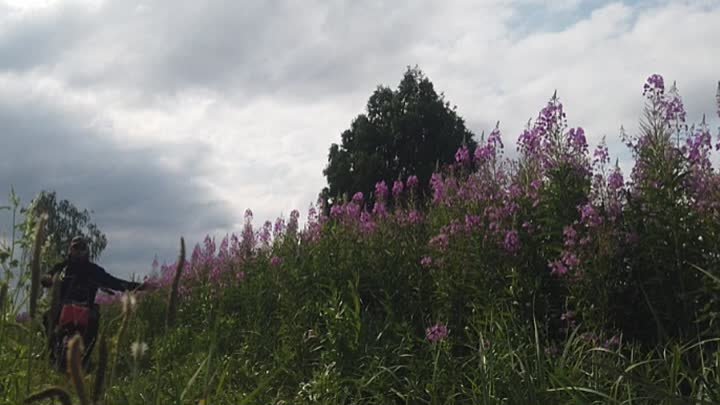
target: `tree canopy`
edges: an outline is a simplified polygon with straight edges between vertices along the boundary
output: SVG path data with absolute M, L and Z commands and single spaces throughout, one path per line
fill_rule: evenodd
M 358 191 L 365 192 L 372 200 L 372 192 L 376 183 L 383 180 L 387 183 L 413 175 L 419 177 L 419 198 L 426 196 L 429 189 L 429 180 L 437 165 L 452 162 L 457 149 L 465 144 L 472 153 L 477 145 L 471 132 L 467 129 L 463 120 L 445 99 L 444 94 L 436 92 L 432 82 L 416 67 L 407 69 L 396 91 L 380 85 L 368 100 L 366 114 L 361 114 L 352 121 L 351 127 L 342 133 L 340 145 L 332 144 L 329 151 L 328 163 L 323 172 L 329 184 L 321 191 L 321 199 L 331 204 Z

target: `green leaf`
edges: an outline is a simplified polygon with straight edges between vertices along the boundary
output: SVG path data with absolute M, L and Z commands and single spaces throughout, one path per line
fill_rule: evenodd
M 715 282 L 719 284 L 720 284 L 720 278 L 712 274 L 708 271 L 699 267 L 694 264 L 691 264 L 691 266 L 708 277 Z
M 249 404 L 254 398 L 258 396 L 263 389 L 272 381 L 276 374 L 277 370 L 271 374 L 267 375 L 256 388 L 246 397 L 241 401 L 240 401 L 239 405 Z
M 203 369 L 206 362 L 210 359 L 210 355 L 207 356 L 201 363 L 194 374 L 193 375 L 186 385 L 183 391 L 180 396 L 180 402 L 182 402 L 187 394 L 189 390 Z

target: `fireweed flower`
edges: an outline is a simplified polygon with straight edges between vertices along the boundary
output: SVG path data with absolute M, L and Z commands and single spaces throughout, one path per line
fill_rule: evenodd
M 563 261 L 568 268 L 571 269 L 577 267 L 580 263 L 579 259 L 577 258 L 576 254 L 569 252 L 565 251 L 563 255 Z
M 353 201 L 353 202 L 349 203 L 345 205 L 345 214 L 348 218 L 353 219 L 357 219 L 359 216 L 361 212 L 361 206 L 357 203 Z M 361 194 L 363 193 L 358 193 Z
M 434 237 L 429 241 L 429 245 L 441 251 L 446 251 L 449 246 L 449 239 L 447 234 L 443 233 L 440 234 Z
M 422 213 L 416 210 L 413 210 L 409 212 L 408 217 L 408 221 L 412 224 L 418 224 L 422 223 L 423 219 Z
M 431 257 L 427 256 L 426 256 L 422 258 L 420 262 L 421 266 L 428 268 L 432 265 L 433 261 Z
M 468 165 L 471 163 L 470 154 L 469 150 L 468 150 L 467 146 L 463 145 L 456 152 L 455 157 L 456 163 L 457 163 L 464 166 L 464 165 Z
M 622 188 L 624 184 L 624 179 L 622 174 L 619 169 L 618 167 L 615 171 L 608 176 L 608 181 L 607 183 L 609 188 L 614 191 Z
M 597 227 L 603 223 L 603 219 L 597 212 L 590 202 L 580 207 L 581 218 L 581 222 L 587 226 L 591 228 Z
M 342 206 L 335 204 L 337 205 L 333 205 L 330 210 L 330 214 L 331 218 L 339 218 L 342 214 L 344 210 Z
M 364 196 L 362 192 L 357 192 L 353 195 L 352 200 L 353 202 L 359 205 L 362 204 L 363 200 L 364 200 Z
M 480 163 L 482 163 L 490 159 L 494 155 L 494 151 L 491 145 L 484 145 L 476 148 L 474 155 L 475 160 Z
M 211 236 L 207 235 L 204 241 L 205 251 L 203 252 L 205 256 L 205 259 L 213 257 L 216 251 L 216 246 L 214 238 L 210 238 L 210 237 Z
M 549 266 L 551 270 L 551 275 L 558 276 L 563 276 L 567 274 L 568 270 L 564 263 L 560 260 L 556 260 L 556 261 L 551 262 Z
M 229 252 L 229 235 L 227 235 L 222 239 L 218 253 L 220 255 L 227 255 Z
M 282 258 L 281 258 L 277 256 L 273 256 L 270 260 L 270 262 L 271 266 L 276 267 L 280 266 L 281 265 L 283 261 Z
M 664 115 L 663 117 L 666 122 L 684 123 L 686 119 L 686 114 L 684 106 L 675 84 L 674 83 L 667 95 L 663 100 L 661 108 Z
M 482 226 L 482 217 L 477 215 L 466 215 L 465 218 L 465 227 L 467 232 L 472 232 L 476 229 L 480 229 Z
M 290 218 L 287 225 L 286 234 L 294 235 L 298 232 L 299 228 L 299 220 L 300 214 L 298 210 L 297 209 L 293 209 L 290 214 Z
M 222 268 L 219 266 L 215 266 L 212 270 L 210 274 L 210 282 L 215 285 L 219 285 L 221 283 L 222 277 Z
M 306 229 L 304 233 L 304 238 L 309 242 L 315 242 L 319 240 L 322 233 L 323 223 L 325 220 L 324 216 L 319 216 L 316 209 L 313 207 L 311 207 L 308 212 L 307 220 Z
M 376 225 L 369 213 L 363 211 L 360 215 L 360 229 L 363 234 L 368 235 L 372 234 L 376 230 Z
M 396 180 L 393 185 L 392 192 L 393 198 L 398 199 L 401 195 L 403 193 L 404 187 L 402 180 Z
M 575 246 L 575 245 L 577 241 L 577 232 L 574 228 L 573 226 L 565 226 L 563 230 L 564 240 L 564 244 L 566 247 L 570 247 Z
M 249 256 L 252 252 L 256 244 L 255 233 L 251 221 L 252 216 L 246 218 L 241 235 L 240 246 L 240 253 L 245 256 Z
M 506 233 L 504 240 L 504 249 L 510 253 L 516 253 L 520 248 L 520 242 L 518 232 L 514 230 L 511 230 Z
M 387 198 L 388 194 L 388 188 L 384 180 L 376 183 L 375 188 L 375 195 L 376 199 L 378 199 L 383 200 Z
M 318 215 L 317 210 L 312 204 L 308 210 L 307 221 L 310 222 L 317 222 L 319 219 Z
M 588 147 L 587 142 L 585 135 L 584 129 L 580 127 L 570 129 L 568 133 L 568 139 L 569 145 L 572 149 L 575 154 L 581 154 L 587 152 Z
M 651 97 L 658 97 L 664 94 L 664 80 L 662 76 L 658 74 L 652 74 L 646 81 L 643 87 L 643 95 Z
M 154 276 L 148 277 L 146 276 L 144 279 L 144 283 L 152 289 L 155 289 L 161 287 L 162 285 L 161 279 L 156 275 L 152 275 Z
M 718 85 L 716 95 L 717 113 L 718 117 L 720 117 L 720 81 L 718 81 Z
M 271 243 L 272 233 L 272 223 L 269 221 L 265 221 L 265 222 L 261 231 L 260 230 L 259 239 L 260 241 L 265 248 L 269 247 Z
M 609 152 L 607 147 L 604 142 L 598 145 L 593 153 L 594 158 L 593 163 L 596 164 L 605 164 L 609 162 Z
M 437 173 L 433 173 L 430 180 L 431 186 L 433 190 L 433 202 L 437 204 L 438 203 L 444 200 L 446 190 L 445 189 L 445 184 L 443 180 L 441 175 Z
M 518 150 L 528 157 L 532 158 L 536 158 L 540 151 L 540 146 L 542 138 L 540 133 L 537 129 L 533 128 L 528 128 L 523 131 L 518 140 Z
M 191 262 L 194 263 L 199 263 L 201 259 L 202 254 L 202 250 L 199 244 L 196 244 L 193 250 L 191 257 Z
M 498 150 L 502 150 L 504 146 L 501 139 L 501 134 L 499 128 L 499 122 L 495 128 L 490 134 L 485 144 L 476 148 L 474 155 L 475 160 L 479 163 L 483 163 L 493 159 L 497 157 Z
M 502 137 L 500 129 L 499 121 L 498 121 L 495 128 L 491 132 L 488 137 L 487 144 L 493 145 L 496 149 L 503 149 L 504 145 L 502 141 Z
M 414 175 L 410 175 L 412 176 L 409 176 L 406 182 L 407 188 L 410 189 L 414 189 L 418 186 L 419 182 L 418 177 Z
M 229 235 L 226 235 L 221 242 L 218 252 L 217 260 L 219 264 L 223 264 L 227 263 L 230 259 L 229 244 Z
M 537 207 L 540 202 L 540 190 L 543 184 L 541 179 L 534 179 L 530 184 L 529 190 L 527 194 L 530 199 L 532 203 L 533 208 Z
M 522 223 L 522 228 L 527 234 L 532 235 L 535 229 L 535 228 L 531 222 L 526 221 Z
M 384 200 L 385 199 L 379 199 L 375 201 L 373 208 L 373 214 L 380 218 L 385 217 L 388 213 L 386 204 Z
M 449 333 L 447 326 L 440 323 L 438 323 L 426 329 L 426 339 L 432 343 L 436 343 L 446 339 Z
M 280 217 L 278 217 L 275 222 L 273 232 L 273 237 L 276 239 L 280 238 L 284 233 L 286 228 L 284 219 Z

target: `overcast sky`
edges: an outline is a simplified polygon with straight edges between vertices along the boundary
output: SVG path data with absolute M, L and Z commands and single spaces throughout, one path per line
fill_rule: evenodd
M 364 108 L 370 94 L 380 84 L 396 87 L 408 65 L 418 65 L 478 134 L 500 120 L 506 144 L 511 147 L 528 119 L 534 117 L 556 88 L 567 110 L 570 126 L 584 126 L 593 144 L 606 135 L 614 153 L 622 152 L 617 134 L 620 124 L 634 131 L 642 104 L 642 84 L 648 75 L 659 72 L 670 82 L 676 79 L 692 122 L 707 113 L 716 127 L 715 94 L 720 72 L 720 0 L 603 2 L 592 0 L 433 1 L 195 0 L 102 1 L 0 0 L 0 191 L 6 196 L 13 184 L 25 202 L 42 189 L 53 189 L 80 207 L 93 210 L 95 219 L 110 241 L 100 264 L 116 275 L 147 273 L 154 256 L 172 262 L 181 234 L 193 245 L 209 233 L 218 236 L 240 229 L 245 208 L 253 209 L 258 224 L 298 208 L 304 216 L 325 182 L 322 173 L 329 146 Z

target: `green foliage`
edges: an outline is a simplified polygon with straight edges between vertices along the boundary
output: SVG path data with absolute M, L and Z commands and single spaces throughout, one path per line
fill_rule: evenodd
M 40 215 L 47 214 L 47 219 L 44 232 L 47 237 L 47 243 L 44 250 L 45 263 L 55 263 L 66 256 L 69 243 L 74 236 L 83 236 L 89 241 L 90 255 L 91 259 L 98 259 L 107 244 L 107 239 L 91 218 L 91 212 L 86 209 L 81 210 L 68 200 L 59 200 L 55 191 L 42 191 L 33 199 L 27 207 L 20 210 L 25 218 L 24 226 L 27 232 L 33 229 Z

